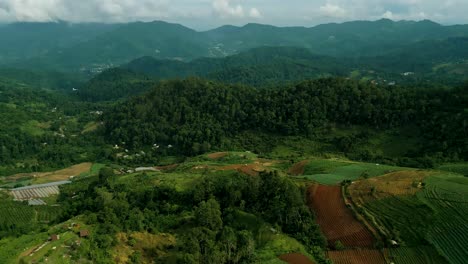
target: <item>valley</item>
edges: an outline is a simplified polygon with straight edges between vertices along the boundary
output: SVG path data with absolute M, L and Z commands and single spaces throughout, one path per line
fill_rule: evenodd
M 468 27 L 464 25 L 442 25 L 428 20 L 402 21 L 381 19 L 374 21 L 355 21 L 306 27 L 279 27 L 255 23 L 198 31 L 178 24 L 159 21 L 118 23 L 25 22 L 0 25 L 0 33 L 8 38 L 0 47 L 0 263 L 149 263 L 235 264 L 239 263 L 340 264 L 465 264 L 468 259 L 468 98 L 467 60 Z

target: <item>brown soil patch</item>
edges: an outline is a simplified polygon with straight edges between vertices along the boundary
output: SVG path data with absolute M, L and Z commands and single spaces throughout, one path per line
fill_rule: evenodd
M 280 259 L 285 262 L 291 264 L 314 264 L 308 257 L 303 255 L 299 253 L 288 253 L 290 254 L 286 254 L 279 256 L 279 260 Z
M 431 174 L 430 172 L 422 171 L 400 171 L 391 173 L 378 177 L 357 181 L 348 187 L 348 190 L 351 195 L 353 200 L 356 204 L 361 205 L 369 201 L 393 196 L 412 195 L 422 189 L 422 183 L 423 179 Z
M 358 249 L 356 250 L 329 251 L 327 253 L 328 258 L 332 260 L 336 264 L 383 264 L 387 263 L 384 256 L 381 251 L 372 249 Z
M 310 162 L 307 160 L 303 160 L 305 161 L 302 161 L 293 165 L 289 170 L 288 172 L 292 175 L 299 176 L 297 175 L 302 175 L 304 174 L 305 166 Z
M 222 158 L 228 155 L 228 153 L 226 152 L 218 152 L 216 153 L 208 154 L 208 156 L 207 154 L 208 158 L 213 159 L 217 159 Z
M 309 206 L 314 210 L 317 216 L 317 221 L 328 241 L 330 247 L 333 247 L 338 240 L 346 247 L 372 247 L 374 243 L 374 239 L 371 232 L 360 222 L 353 216 L 351 209 L 347 208 L 343 199 L 340 186 L 311 185 L 308 189 L 307 194 Z
M 82 163 L 70 167 L 65 169 L 60 170 L 51 172 L 43 172 L 23 173 L 12 175 L 5 178 L 8 181 L 15 181 L 19 180 L 23 178 L 34 177 L 33 183 L 36 184 L 46 183 L 50 182 L 68 180 L 72 176 L 77 176 L 82 173 L 89 172 L 93 163 Z

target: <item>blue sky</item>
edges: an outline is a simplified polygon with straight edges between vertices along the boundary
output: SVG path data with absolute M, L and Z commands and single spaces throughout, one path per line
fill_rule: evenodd
M 395 20 L 418 20 L 429 19 L 444 24 L 468 24 L 468 0 L 171 0 L 6 0 L 0 0 L 0 22 L 31 21 L 51 21 L 64 20 L 74 22 L 118 22 L 162 20 L 181 23 L 187 26 L 200 30 L 212 28 L 226 24 L 241 25 L 251 22 L 277 25 L 282 26 L 312 26 L 323 23 L 357 20 L 376 20 L 382 18 L 387 18 Z

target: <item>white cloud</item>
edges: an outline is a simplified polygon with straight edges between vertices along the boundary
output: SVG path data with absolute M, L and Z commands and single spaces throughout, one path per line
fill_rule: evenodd
M 328 4 L 324 5 L 319 8 L 321 15 L 323 15 L 329 17 L 342 18 L 346 16 L 347 14 L 346 10 L 338 5 L 327 3 Z
M 249 15 L 251 18 L 255 18 L 257 19 L 262 17 L 262 15 L 258 9 L 256 8 L 251 8 L 250 11 Z
M 382 18 L 390 19 L 394 19 L 394 16 L 392 12 L 387 10 L 382 16 Z
M 223 18 L 232 18 L 230 17 L 237 18 L 241 18 L 245 16 L 244 10 L 242 6 L 240 5 L 231 5 L 230 1 L 228 0 L 214 0 L 212 5 L 213 5 L 214 12 L 220 17 Z
M 41 22 L 63 20 L 74 22 L 115 22 L 139 20 L 146 20 L 163 19 L 169 16 L 169 9 L 168 0 L 0 0 L 0 21 L 34 21 Z

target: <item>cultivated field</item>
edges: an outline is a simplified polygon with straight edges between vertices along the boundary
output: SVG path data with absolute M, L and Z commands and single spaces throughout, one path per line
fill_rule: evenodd
M 377 228 L 386 242 L 393 240 L 397 241 L 401 247 L 397 249 L 392 249 L 390 256 L 398 263 L 450 263 L 460 264 L 467 262 L 468 254 L 468 178 L 456 174 L 414 171 L 410 172 L 405 171 L 391 174 L 376 178 L 360 181 L 349 186 L 349 192 L 353 200 L 362 206 L 361 210 Z
M 385 264 L 387 263 L 382 252 L 378 250 L 372 249 L 357 249 L 355 250 L 329 251 L 327 254 L 328 258 L 332 260 L 334 264 Z
M 64 169 L 50 172 L 43 172 L 21 173 L 8 176 L 1 179 L 8 185 L 14 186 L 13 185 L 18 183 L 29 184 L 40 184 L 59 181 L 69 180 L 73 176 L 78 176 L 82 174 L 89 173 L 93 166 L 93 163 L 81 163 Z
M 326 237 L 329 243 L 329 245 L 333 247 L 338 240 L 346 247 L 372 247 L 374 244 L 374 238 L 370 231 L 360 222 L 354 217 L 350 209 L 346 207 L 344 200 L 343 200 L 340 186 L 311 185 L 308 190 L 308 196 L 309 204 L 313 209 L 317 216 L 317 221 Z
M 409 170 L 405 168 L 368 163 L 359 163 L 342 160 L 324 160 L 318 159 L 316 160 L 312 160 L 305 164 L 303 175 L 308 179 L 321 184 L 330 185 L 336 185 L 345 180 L 349 180 L 353 181 L 364 178 L 380 176 L 388 173 L 403 170 Z
M 447 264 L 448 262 L 436 252 L 433 247 L 429 246 L 420 246 L 412 248 L 406 247 L 395 248 L 389 250 L 389 260 L 395 263 L 402 264 Z

